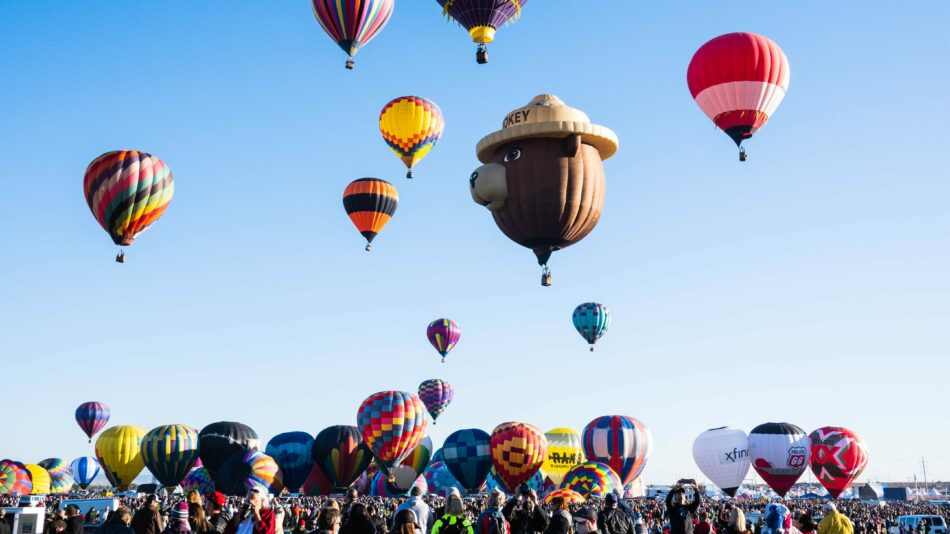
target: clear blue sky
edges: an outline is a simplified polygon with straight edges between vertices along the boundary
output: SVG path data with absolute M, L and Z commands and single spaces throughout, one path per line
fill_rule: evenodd
M 424 378 L 442 377 L 454 384 L 457 397 L 430 434 L 438 445 L 451 430 L 521 419 L 542 428 L 583 426 L 594 417 L 616 412 L 640 418 L 654 433 L 656 450 L 643 476 L 648 484 L 699 474 L 690 454 L 693 437 L 707 428 L 726 425 L 747 429 L 769 420 L 792 422 L 809 430 L 827 424 L 845 425 L 863 434 L 870 448 L 869 478 L 908 480 L 927 457 L 929 479 L 950 479 L 946 410 L 950 338 L 950 182 L 947 175 L 947 2 L 748 2 L 728 8 L 718 3 L 532 0 L 518 23 L 500 31 L 488 66 L 476 66 L 466 32 L 444 20 L 435 1 L 399 0 L 389 26 L 359 54 L 356 71 L 343 70 L 344 56 L 319 28 L 305 0 L 68 2 L 0 0 L 0 104 L 0 243 L 0 341 L 5 403 L 0 456 L 30 461 L 92 453 L 71 417 L 78 402 L 101 399 L 112 406 L 114 423 L 151 427 L 176 421 L 198 427 L 219 419 L 247 422 L 266 440 L 278 432 L 354 423 L 356 407 L 366 395 L 388 388 L 414 390 Z M 507 240 L 466 191 L 477 140 L 500 127 L 504 114 L 549 91 L 618 133 L 622 149 L 607 164 L 608 195 L 601 224 L 582 243 L 553 256 L 555 287 L 541 288 L 533 254 Z M 731 30 L 767 34 L 782 46 L 793 68 L 788 96 L 767 126 L 749 143 L 750 161 L 739 165 L 732 142 L 701 113 L 686 90 L 685 71 L 692 54 L 706 40 Z M 125 266 L 112 262 L 115 248 L 86 208 L 80 184 L 85 166 L 101 152 L 122 148 L 142 149 L 163 158 L 174 172 L 177 192 L 165 217 L 129 249 Z M 443 139 L 418 167 L 413 182 L 379 136 L 376 119 L 383 103 L 402 94 L 418 94 L 439 102 L 448 124 Z M 350 180 L 366 176 L 387 178 L 400 189 L 399 209 L 370 254 L 342 210 L 340 194 Z M 614 326 L 592 355 L 570 324 L 571 309 L 588 299 L 603 302 L 613 310 Z M 463 327 L 462 341 L 444 366 L 424 337 L 429 320 L 448 315 Z

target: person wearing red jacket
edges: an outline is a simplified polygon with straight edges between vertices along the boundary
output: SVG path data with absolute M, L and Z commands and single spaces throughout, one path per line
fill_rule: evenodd
M 245 507 L 231 520 L 224 534 L 275 534 L 275 517 L 274 510 L 270 507 L 266 489 L 255 487 L 249 491 Z

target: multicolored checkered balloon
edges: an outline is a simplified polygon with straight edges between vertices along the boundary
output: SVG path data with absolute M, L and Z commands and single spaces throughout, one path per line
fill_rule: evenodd
M 545 459 L 547 450 L 547 440 L 544 434 L 535 427 L 529 424 L 514 422 L 508 422 L 498 425 L 493 431 L 490 438 L 490 445 L 492 461 L 499 478 L 508 492 L 512 492 L 521 484 L 532 478 L 540 469 Z
M 606 333 L 609 328 L 611 320 L 611 315 L 609 309 L 602 304 L 593 302 L 587 302 L 577 306 L 573 312 L 572 317 L 573 324 L 578 332 L 590 345 L 590 350 L 594 351 L 594 344 Z
M 589 461 L 572 467 L 565 476 L 561 488 L 572 490 L 578 493 L 586 499 L 592 497 L 602 499 L 608 494 L 621 491 L 623 487 L 617 474 L 606 464 L 599 462 Z
M 482 430 L 473 428 L 455 431 L 447 437 L 442 448 L 442 459 L 446 467 L 461 484 L 463 488 L 470 492 L 477 492 L 485 483 L 492 466 L 490 439 L 489 434 Z
M 439 416 L 448 406 L 454 398 L 454 389 L 447 381 L 439 379 L 430 379 L 421 383 L 419 387 L 419 396 L 426 407 L 433 420 L 433 425 Z
M 373 453 L 378 465 L 388 478 L 392 476 L 391 469 L 402 461 L 419 444 L 426 433 L 428 422 L 425 405 L 418 396 L 406 392 L 396 391 L 384 391 L 372 395 L 363 401 L 357 413 L 357 425 L 364 443 Z
M 49 458 L 38 463 L 39 466 L 47 470 L 51 478 L 51 493 L 69 493 L 75 484 L 69 464 L 63 460 L 58 458 Z

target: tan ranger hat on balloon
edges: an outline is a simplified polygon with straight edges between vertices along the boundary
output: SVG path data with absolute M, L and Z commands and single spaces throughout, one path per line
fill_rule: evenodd
M 604 161 L 615 154 L 619 146 L 618 136 L 611 130 L 603 126 L 591 123 L 589 118 L 584 112 L 566 105 L 557 96 L 550 94 L 543 94 L 535 97 L 525 106 L 509 113 L 504 119 L 502 129 L 481 139 L 476 146 L 477 157 L 483 163 L 489 163 L 497 147 L 518 139 L 552 137 L 566 137 L 572 134 L 581 134 L 582 142 L 596 148 Z

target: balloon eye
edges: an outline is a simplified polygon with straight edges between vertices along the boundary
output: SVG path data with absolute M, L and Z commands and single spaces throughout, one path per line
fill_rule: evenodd
M 474 188 L 474 184 L 478 177 L 478 172 L 473 172 L 470 177 L 470 187 Z
M 519 159 L 521 155 L 521 150 L 518 148 L 513 148 L 505 155 L 504 161 L 507 162 L 513 161 Z

